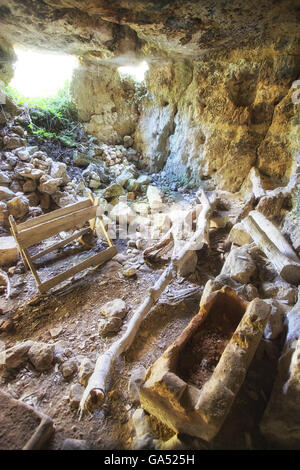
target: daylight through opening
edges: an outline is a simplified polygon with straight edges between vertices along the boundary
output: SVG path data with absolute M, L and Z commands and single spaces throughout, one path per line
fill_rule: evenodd
M 150 68 L 149 67 L 146 61 L 144 61 L 139 64 L 134 66 L 135 65 L 119 66 L 118 70 L 121 76 L 131 76 L 134 80 L 138 82 L 142 82 L 144 80 L 146 71 Z
M 34 97 L 45 97 L 57 95 L 58 90 L 64 87 L 66 82 L 70 81 L 74 69 L 78 63 L 76 57 L 63 54 L 56 54 L 48 52 L 38 52 L 21 48 L 15 48 L 17 59 L 15 66 L 14 76 L 10 83 L 11 87 L 15 88 L 21 95 L 31 98 Z

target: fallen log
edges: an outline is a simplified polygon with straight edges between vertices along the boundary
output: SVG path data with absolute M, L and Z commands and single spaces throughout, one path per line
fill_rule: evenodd
M 261 214 L 256 211 L 251 211 L 247 217 L 242 222 L 247 231 L 255 243 L 265 254 L 283 279 L 292 284 L 298 285 L 300 282 L 300 262 L 295 258 L 297 255 L 290 257 L 286 253 L 291 253 L 292 248 L 286 249 L 288 244 L 276 227 Z
M 144 301 L 138 308 L 128 323 L 127 328 L 123 336 L 117 341 L 113 343 L 107 351 L 99 356 L 96 363 L 94 371 L 90 378 L 81 400 L 79 408 L 80 415 L 85 411 L 92 411 L 100 407 L 105 399 L 106 385 L 111 369 L 116 358 L 126 351 L 130 347 L 143 320 L 172 279 L 176 277 L 177 273 L 189 256 L 191 251 L 201 249 L 205 243 L 209 244 L 209 234 L 210 216 L 214 208 L 215 200 L 210 202 L 205 193 L 202 190 L 199 196 L 202 206 L 201 212 L 197 219 L 196 232 L 177 253 L 176 246 L 176 240 L 170 263 L 163 272 L 152 288 L 149 290 L 148 295 Z

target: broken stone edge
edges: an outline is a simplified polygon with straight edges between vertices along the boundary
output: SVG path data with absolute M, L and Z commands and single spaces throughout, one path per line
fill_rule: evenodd
M 141 405 L 146 411 L 155 416 L 176 432 L 181 432 L 198 437 L 207 441 L 211 441 L 219 431 L 227 416 L 238 392 L 244 380 L 248 369 L 263 334 L 271 309 L 270 305 L 257 298 L 248 303 L 239 298 L 232 289 L 225 287 L 219 291 L 212 293 L 200 310 L 181 334 L 149 369 L 145 381 L 140 390 Z M 177 360 L 180 352 L 190 338 L 205 320 L 217 298 L 225 293 L 233 297 L 245 307 L 245 312 L 242 318 L 225 349 L 211 377 L 204 385 L 201 390 L 194 386 L 188 384 L 175 374 Z

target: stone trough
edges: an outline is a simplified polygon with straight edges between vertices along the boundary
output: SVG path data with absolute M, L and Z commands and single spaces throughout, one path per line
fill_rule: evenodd
M 37 450 L 42 449 L 45 444 L 51 437 L 54 432 L 54 428 L 53 421 L 48 417 L 22 402 L 13 398 L 0 390 L 0 450 Z
M 238 297 L 232 289 L 225 287 L 210 295 L 198 313 L 180 335 L 148 370 L 146 379 L 140 390 L 141 405 L 147 411 L 176 432 L 186 433 L 209 441 L 214 438 L 220 429 L 228 413 L 243 382 L 250 364 L 260 341 L 270 313 L 270 306 L 262 300 L 256 299 L 249 303 Z

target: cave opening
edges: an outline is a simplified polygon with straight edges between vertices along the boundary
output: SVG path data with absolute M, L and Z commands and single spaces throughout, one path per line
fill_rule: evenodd
M 150 69 L 148 64 L 145 60 L 136 65 L 129 64 L 118 67 L 118 70 L 119 74 L 123 77 L 131 77 L 132 79 L 138 83 L 142 82 L 145 80 L 145 76 L 146 72 Z
M 14 49 L 17 59 L 14 65 L 14 75 L 9 85 L 18 93 L 24 97 L 29 98 L 45 98 L 57 95 L 58 91 L 68 86 L 72 78 L 73 72 L 78 65 L 78 61 L 76 57 L 70 55 L 48 51 L 34 50 L 22 47 L 15 47 Z

